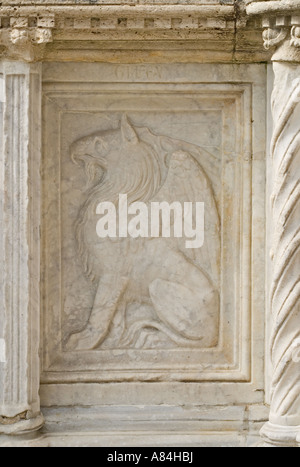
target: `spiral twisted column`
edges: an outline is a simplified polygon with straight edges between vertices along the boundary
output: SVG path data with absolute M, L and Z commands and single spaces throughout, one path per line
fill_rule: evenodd
M 300 429 L 300 266 L 300 66 L 284 63 L 274 63 L 275 80 L 272 101 L 274 124 L 274 132 L 272 141 L 271 152 L 273 171 L 272 216 L 273 220 L 272 231 L 272 278 L 270 296 L 270 304 L 273 317 L 273 329 L 270 343 L 273 368 L 273 374 L 271 386 L 271 402 L 270 423 L 263 428 L 262 435 L 279 444 L 295 444 L 297 435 Z
M 268 445 L 298 446 L 300 439 L 300 2 L 296 0 L 275 0 L 271 1 L 247 0 L 247 14 L 261 20 L 264 47 L 274 51 L 272 59 L 275 79 L 272 97 L 272 109 L 274 125 L 270 156 L 271 158 L 272 178 L 269 182 L 272 187 L 271 211 L 272 226 L 271 251 L 272 265 L 271 270 L 270 305 L 273 321 L 270 347 L 273 371 L 271 385 L 271 405 L 269 422 L 263 427 L 261 434 Z

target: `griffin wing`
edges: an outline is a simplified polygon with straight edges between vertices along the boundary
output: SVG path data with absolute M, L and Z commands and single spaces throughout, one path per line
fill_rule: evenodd
M 205 231 L 204 243 L 201 248 L 190 249 L 186 248 L 186 237 L 172 239 L 177 242 L 177 246 L 187 259 L 191 261 L 201 269 L 208 277 L 211 281 L 214 287 L 218 288 L 220 279 L 220 221 L 216 203 L 210 181 L 201 166 L 194 157 L 184 151 L 180 150 L 173 153 L 170 159 L 168 173 L 164 184 L 153 200 L 159 202 L 166 201 L 170 204 L 178 200 L 183 205 L 184 202 L 204 202 L 205 208 Z

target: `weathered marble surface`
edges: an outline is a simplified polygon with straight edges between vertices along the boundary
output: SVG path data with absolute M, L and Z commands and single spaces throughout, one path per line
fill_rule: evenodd
M 160 447 L 164 446 L 175 447 L 184 446 L 197 447 L 239 447 L 252 446 L 259 442 L 258 430 L 268 415 L 267 407 L 258 406 L 210 407 L 172 407 L 160 405 L 144 407 L 138 406 L 119 406 L 61 409 L 63 408 L 43 409 L 46 425 L 39 435 L 23 437 L 21 444 L 25 446 L 46 447 L 87 446 L 96 447 L 103 446 L 107 447 L 116 446 L 153 446 Z M 4 446 L 17 446 L 21 443 L 16 438 L 7 437 L 2 441 Z
M 42 285 L 41 386 L 39 391 L 42 405 L 49 408 L 50 421 L 52 405 L 66 407 L 64 419 L 72 415 L 71 406 L 116 406 L 115 410 L 122 418 L 122 405 L 127 406 L 127 413 L 133 413 L 136 405 L 152 406 L 169 405 L 169 418 L 176 420 L 176 430 L 202 430 L 205 425 L 191 426 L 177 414 L 177 407 L 201 405 L 200 416 L 205 420 L 206 406 L 216 405 L 210 409 L 212 438 L 195 436 L 191 443 L 214 443 L 216 430 L 234 430 L 238 441 L 249 443 L 264 419 L 264 330 L 264 307 L 265 171 L 264 155 L 265 127 L 260 122 L 265 120 L 265 67 L 258 65 L 134 65 L 54 63 L 43 65 L 42 206 L 41 243 Z M 152 240 L 96 243 L 94 233 L 96 224 L 89 212 L 89 199 L 94 203 L 94 194 L 91 184 L 101 193 L 106 180 L 113 188 L 109 195 L 120 192 L 125 181 L 134 186 L 137 166 L 140 183 L 131 192 L 146 201 L 166 198 L 170 201 L 205 201 L 207 211 L 204 247 L 192 257 L 186 253 L 180 267 L 177 258 L 183 246 L 173 238 L 165 248 L 163 239 L 149 249 Z M 235 425 L 219 419 L 223 407 L 236 405 L 258 407 L 247 442 L 241 435 L 246 422 L 236 419 Z M 117 291 L 128 273 L 129 259 L 131 275 L 125 283 L 127 288 L 108 309 L 99 293 L 111 298 L 111 291 Z M 178 295 L 175 304 L 187 302 L 185 325 L 172 312 L 173 289 Z M 158 294 L 151 284 L 161 277 L 169 288 Z M 33 187 L 39 187 L 38 163 L 29 177 Z M 50 423 L 39 442 L 49 443 L 54 425 Z M 39 261 L 39 250 L 31 243 L 33 261 Z M 166 424 L 165 440 L 169 443 L 178 443 L 170 435 Z M 76 236 L 83 217 L 87 230 Z M 106 153 L 106 169 L 98 161 Z M 82 443 L 70 434 L 69 443 Z M 13 430 L 22 429 L 10 419 Z M 223 442 L 234 445 L 232 436 Z M 152 165 L 141 163 L 151 157 Z M 39 156 L 39 143 L 33 143 L 36 150 Z M 90 269 L 89 254 L 94 261 Z M 39 201 L 39 196 L 32 196 L 32 200 Z M 101 178 L 107 169 L 107 178 Z M 60 429 L 68 431 L 67 424 Z M 87 421 L 86 430 L 92 429 Z M 34 321 L 37 334 L 38 322 Z
M 270 416 L 261 432 L 265 445 L 299 446 L 299 259 L 298 250 L 299 188 L 298 151 L 299 117 L 300 5 L 298 0 L 250 1 L 146 1 L 96 2 L 4 1 L 0 8 L 0 138 L 1 142 L 0 175 L 1 270 L 0 275 L 0 445 L 54 446 L 65 445 L 145 445 L 250 445 L 258 441 L 258 430 Z M 209 211 L 202 251 L 186 253 L 176 237 L 166 246 L 162 239 L 96 241 L 93 207 L 104 195 L 112 199 L 125 187 L 132 197 L 149 203 L 160 198 L 205 201 Z M 272 99 L 274 130 L 266 110 L 273 85 L 264 65 L 250 65 L 272 58 L 274 62 L 275 82 Z M 40 399 L 46 423 L 38 434 L 24 434 L 41 428 Z M 265 147 L 272 138 L 270 154 L 266 164 Z M 6 435 L 24 433 L 18 438 Z

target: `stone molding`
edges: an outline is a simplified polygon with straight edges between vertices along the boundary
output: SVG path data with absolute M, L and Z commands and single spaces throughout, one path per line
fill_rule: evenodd
M 233 2 L 206 4 L 166 4 L 162 5 L 144 4 L 134 5 L 130 4 L 112 5 L 73 5 L 68 4 L 40 5 L 4 6 L 0 7 L 0 45 L 2 56 L 7 59 L 21 59 L 27 61 L 52 60 L 55 54 L 59 54 L 59 59 L 73 60 L 72 46 L 78 51 L 77 43 L 84 43 L 84 49 L 94 51 L 93 60 L 101 61 L 101 51 L 107 47 L 112 48 L 117 41 L 122 41 L 122 50 L 137 48 L 145 48 L 143 42 L 161 41 L 159 48 L 165 50 L 178 49 L 178 41 L 187 41 L 194 52 L 195 61 L 215 61 L 215 56 L 209 51 L 216 50 L 224 62 L 240 60 L 247 61 L 265 61 L 268 54 L 261 49 L 258 38 L 260 33 L 256 24 L 247 21 L 243 2 Z M 99 52 L 99 43 L 106 41 L 103 48 Z M 85 60 L 82 55 L 79 60 Z M 67 51 L 62 54 L 62 49 Z M 197 54 L 201 57 L 197 60 Z
M 94 33 L 98 30 L 142 30 L 146 31 L 157 30 L 164 31 L 174 29 L 187 31 L 201 29 L 233 29 L 236 18 L 236 11 L 233 5 L 177 5 L 167 6 L 139 5 L 131 6 L 127 5 L 113 6 L 82 6 L 75 8 L 65 4 L 64 6 L 38 7 L 39 14 L 36 7 L 27 6 L 15 8 L 1 6 L 0 11 L 2 22 L 2 28 L 10 31 L 10 38 L 13 43 L 18 42 L 17 31 L 26 31 L 29 39 L 34 43 L 44 43 L 52 41 L 51 32 L 54 27 L 57 31 L 65 29 L 73 30 L 74 32 L 83 31 Z

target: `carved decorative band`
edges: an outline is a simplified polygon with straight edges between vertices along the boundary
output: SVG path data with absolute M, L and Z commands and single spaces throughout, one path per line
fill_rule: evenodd
M 13 28 L 35 30 L 56 28 L 65 30 L 70 28 L 87 30 L 104 29 L 176 29 L 223 29 L 227 28 L 234 29 L 234 22 L 238 16 L 233 5 L 148 5 L 124 5 L 82 5 L 78 7 L 67 5 L 53 5 L 45 7 L 42 5 L 37 8 L 33 6 L 5 7 L 0 7 L 1 29 Z
M 211 29 L 216 28 L 225 29 L 232 25 L 224 18 L 206 18 L 195 16 L 177 17 L 173 15 L 164 18 L 140 17 L 135 18 L 127 17 L 120 17 L 120 15 L 111 18 L 89 17 L 82 19 L 68 17 L 61 19 L 57 19 L 57 29 L 82 29 L 86 30 L 109 29 L 167 29 Z
M 122 15 L 121 13 L 109 16 L 89 15 L 80 18 L 72 16 L 67 11 L 66 16 L 57 16 L 39 17 L 38 15 L 25 17 L 3 16 L 0 18 L 2 31 L 11 30 L 11 37 L 18 36 L 25 33 L 34 42 L 39 43 L 52 41 L 52 28 L 67 30 L 90 30 L 92 31 L 106 29 L 143 29 L 147 30 L 152 29 L 192 29 L 235 29 L 231 18 L 207 17 L 199 14 L 191 15 L 176 15 L 176 12 L 166 15 L 153 17 L 152 15 L 146 16 L 147 15 L 133 17 L 129 15 Z M 43 40 L 41 39 L 45 34 L 46 31 L 49 35 Z

